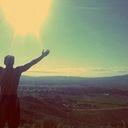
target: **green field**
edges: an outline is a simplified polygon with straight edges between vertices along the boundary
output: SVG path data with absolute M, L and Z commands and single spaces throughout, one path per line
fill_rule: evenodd
M 19 89 L 19 93 L 21 101 L 21 108 L 22 112 L 21 125 L 24 128 L 31 128 L 29 127 L 36 128 L 118 128 L 128 127 L 128 97 L 126 91 L 122 93 L 122 90 L 110 89 L 105 89 L 98 87 L 53 87 L 27 86 L 23 86 Z

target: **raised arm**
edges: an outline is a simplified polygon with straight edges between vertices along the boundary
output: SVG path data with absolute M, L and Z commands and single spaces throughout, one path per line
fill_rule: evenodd
M 40 61 L 49 54 L 50 50 L 46 50 L 45 52 L 43 49 L 42 54 L 42 55 L 28 63 L 22 66 L 16 67 L 19 68 L 21 72 L 27 71 L 27 70 Z

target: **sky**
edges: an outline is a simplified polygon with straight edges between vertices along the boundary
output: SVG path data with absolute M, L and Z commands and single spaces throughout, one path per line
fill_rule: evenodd
M 38 76 L 77 76 L 92 77 L 107 76 L 127 74 L 128 72 L 128 61 L 127 57 L 128 53 L 128 12 L 128 0 L 17 0 L 10 0 L 12 1 L 4 0 L 0 0 L 0 60 L 1 66 L 5 66 L 3 64 L 4 57 L 8 54 L 14 55 L 16 59 L 15 66 L 22 65 L 26 63 L 39 56 L 40 56 L 42 49 L 50 49 L 50 53 L 48 57 L 43 60 L 36 65 L 24 74 Z

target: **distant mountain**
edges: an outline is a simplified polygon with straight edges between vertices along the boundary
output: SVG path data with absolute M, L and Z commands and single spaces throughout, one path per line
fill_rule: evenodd
M 58 86 L 64 85 L 68 85 L 68 86 L 70 85 L 75 86 L 73 85 L 78 86 L 78 85 L 85 86 L 95 86 L 112 87 L 128 87 L 128 75 L 123 75 L 121 76 L 104 77 L 90 78 L 84 77 L 80 77 L 64 76 L 55 76 L 39 77 L 23 76 L 21 78 L 21 84 L 24 85 L 60 85 Z

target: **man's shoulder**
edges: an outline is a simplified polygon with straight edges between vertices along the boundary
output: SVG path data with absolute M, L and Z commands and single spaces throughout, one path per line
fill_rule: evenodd
M 20 66 L 17 67 L 13 69 L 16 71 L 21 72 L 22 71 L 22 67 Z

